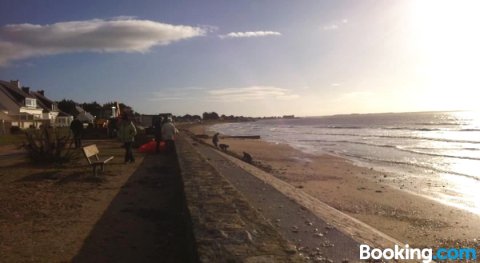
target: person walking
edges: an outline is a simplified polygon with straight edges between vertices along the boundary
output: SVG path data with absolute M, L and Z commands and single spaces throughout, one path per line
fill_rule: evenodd
M 71 130 L 73 134 L 74 140 L 75 148 L 80 148 L 82 145 L 81 138 L 82 140 L 83 130 L 83 126 L 82 122 L 77 118 L 79 117 L 75 117 L 75 119 L 71 122 L 70 127 Z
M 125 163 L 131 163 L 135 162 L 135 159 L 133 155 L 133 151 L 132 146 L 133 146 L 134 138 L 137 133 L 135 126 L 127 114 L 123 114 L 125 115 L 122 115 L 122 119 L 120 122 L 118 132 L 118 138 L 119 138 L 121 142 L 123 142 L 125 150 L 125 160 L 124 158 Z
M 168 117 L 163 125 L 161 130 L 162 132 L 162 139 L 165 140 L 167 148 L 167 152 L 170 153 L 174 152 L 174 145 L 175 135 L 178 134 L 178 130 L 172 122 L 172 118 Z

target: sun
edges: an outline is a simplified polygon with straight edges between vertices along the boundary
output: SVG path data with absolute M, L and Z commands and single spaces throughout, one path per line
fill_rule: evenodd
M 414 49 L 415 59 L 414 63 L 423 82 L 425 91 L 431 94 L 433 100 L 441 106 L 459 107 L 463 109 L 480 109 L 479 104 L 474 97 L 478 98 L 480 94 L 480 79 L 478 75 L 480 67 L 480 35 L 478 31 L 480 24 L 480 17 L 477 12 L 480 8 L 480 1 L 472 0 L 461 0 L 457 1 L 443 0 L 420 0 L 409 2 L 409 39 Z

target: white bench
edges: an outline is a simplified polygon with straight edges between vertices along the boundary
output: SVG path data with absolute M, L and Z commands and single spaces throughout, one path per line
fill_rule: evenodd
M 102 173 L 104 170 L 104 165 L 108 162 L 114 158 L 114 156 L 110 156 L 110 157 L 103 159 L 98 158 L 99 151 L 96 145 L 94 144 L 92 145 L 86 146 L 82 148 L 84 154 L 89 163 L 93 168 L 93 172 L 95 176 L 97 175 L 97 171 L 96 167 L 100 165 Z

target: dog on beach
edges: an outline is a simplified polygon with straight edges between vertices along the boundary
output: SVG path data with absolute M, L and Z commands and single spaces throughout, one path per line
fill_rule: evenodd
M 229 145 L 225 144 L 219 144 L 219 148 L 223 151 L 227 151 L 227 150 L 229 147 Z
M 249 153 L 245 152 L 243 152 L 243 155 L 242 160 L 248 163 L 252 163 L 253 159 L 252 157 Z

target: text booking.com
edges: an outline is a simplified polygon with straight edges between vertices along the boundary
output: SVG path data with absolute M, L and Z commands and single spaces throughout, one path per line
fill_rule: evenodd
M 403 247 L 396 245 L 392 248 L 381 249 L 373 248 L 367 245 L 363 244 L 360 247 L 360 259 L 363 260 L 371 259 L 376 260 L 420 260 L 425 263 L 428 263 L 434 260 L 436 261 L 449 260 L 477 260 L 477 254 L 475 248 L 439 248 L 435 251 L 430 248 L 425 248 L 421 249 L 417 248 L 410 248 L 408 244 Z

